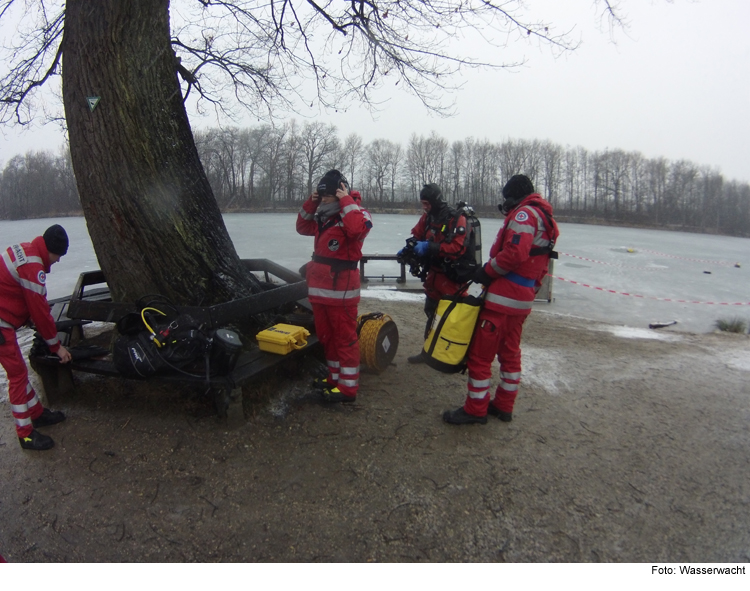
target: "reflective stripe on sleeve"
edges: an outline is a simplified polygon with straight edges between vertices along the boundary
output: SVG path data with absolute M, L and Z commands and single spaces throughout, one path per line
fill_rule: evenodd
M 359 211 L 360 209 L 356 204 L 352 204 L 345 207 L 341 210 L 340 214 L 342 218 L 346 216 L 346 214 L 347 214 L 353 211 Z
M 47 293 L 46 286 L 35 283 L 19 277 L 19 284 L 24 288 L 28 290 L 41 295 L 46 296 Z
M 306 221 L 310 221 L 314 219 L 314 214 L 306 212 L 303 207 L 299 213 L 300 217 Z
M 509 272 L 508 271 L 499 266 L 494 258 L 490 261 L 491 266 L 494 271 L 500 275 L 505 275 Z
M 3 251 L 2 256 L 4 262 L 9 272 L 16 282 L 20 282 L 20 277 L 17 271 L 15 263 L 11 259 L 7 249 Z
M 510 221 L 507 228 L 517 233 L 527 233 L 532 234 L 535 232 L 534 228 L 529 225 L 521 224 L 514 220 Z

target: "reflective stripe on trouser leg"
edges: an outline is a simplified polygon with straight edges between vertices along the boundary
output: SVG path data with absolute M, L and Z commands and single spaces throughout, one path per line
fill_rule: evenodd
M 340 391 L 344 389 L 357 391 L 359 379 L 359 366 L 354 367 L 342 367 L 338 384 Z
M 312 307 L 314 318 L 316 335 L 323 348 L 328 371 L 327 381 L 335 386 L 339 377 L 339 361 L 336 355 L 335 348 L 331 343 L 334 337 L 334 331 L 335 327 L 331 325 L 328 313 L 330 307 L 322 304 L 313 302 Z
M 329 320 L 335 328 L 335 337 L 330 340 L 329 344 L 330 350 L 334 352 L 330 355 L 326 352 L 326 358 L 336 358 L 340 364 L 338 388 L 344 395 L 353 397 L 357 395 L 359 383 L 359 373 L 360 353 L 358 337 L 356 332 L 357 318 L 357 305 L 346 305 L 344 306 L 327 306 L 327 313 Z
M 331 384 L 336 385 L 339 379 L 340 363 L 330 359 L 326 360 L 328 371 L 328 376 L 327 381 Z
M 499 342 L 497 357 L 500 364 L 500 383 L 496 389 L 493 403 L 500 411 L 512 413 L 517 395 L 521 378 L 521 350 L 520 345 L 522 334 L 523 324 L 527 316 L 518 316 L 506 315 L 503 321 L 503 330 L 505 337 Z
M 467 387 L 468 391 L 463 410 L 470 414 L 478 416 L 486 416 L 489 402 L 489 391 L 492 374 L 492 367 L 496 354 L 501 333 L 498 329 L 498 314 L 484 309 L 480 313 L 477 329 L 472 340 L 468 356 L 467 365 L 469 377 Z
M 0 363 L 5 370 L 8 378 L 8 385 L 9 399 L 16 426 L 16 432 L 19 437 L 27 437 L 33 429 L 31 420 L 41 415 L 43 411 L 43 407 L 39 400 L 28 379 L 28 370 L 15 337 L 15 331 L 2 330 L 6 342 L 0 346 Z

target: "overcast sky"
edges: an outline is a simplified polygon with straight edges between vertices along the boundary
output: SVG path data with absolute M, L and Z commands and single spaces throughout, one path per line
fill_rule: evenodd
M 750 0 L 621 0 L 620 5 L 629 25 L 627 32 L 615 31 L 613 44 L 608 30 L 600 30 L 592 0 L 529 0 L 535 14 L 552 20 L 560 30 L 576 25 L 574 37 L 582 40 L 579 49 L 555 59 L 548 50 L 517 46 L 507 55 L 516 60 L 521 50 L 527 64 L 513 71 L 471 72 L 455 97 L 457 114 L 447 119 L 428 114 L 417 100 L 394 89 L 386 89 L 382 97 L 391 97 L 376 116 L 359 109 L 320 115 L 317 119 L 337 125 L 341 139 L 355 131 L 367 141 L 382 137 L 405 145 L 412 133 L 428 136 L 433 130 L 450 141 L 471 137 L 498 142 L 508 139 L 549 140 L 563 146 L 581 146 L 591 151 L 617 148 L 639 152 L 649 158 L 685 159 L 720 170 L 729 179 L 750 181 L 750 159 L 747 145 L 750 133 Z M 22 132 L 4 128 L 0 144 L 0 163 L 4 164 L 12 155 L 38 149 L 56 150 L 65 141 L 59 128 L 49 127 Z M 216 125 L 215 121 L 191 118 L 194 129 Z M 245 124 L 256 124 L 250 117 Z

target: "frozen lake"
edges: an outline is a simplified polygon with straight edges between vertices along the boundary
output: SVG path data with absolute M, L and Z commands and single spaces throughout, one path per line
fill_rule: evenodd
M 670 329 L 694 332 L 710 332 L 717 319 L 741 318 L 750 322 L 750 239 L 660 231 L 572 224 L 560 224 L 561 236 L 556 249 L 561 253 L 555 267 L 554 300 L 552 304 L 538 303 L 537 308 L 593 320 L 644 328 L 650 323 L 675 320 L 679 323 Z M 295 231 L 295 214 L 228 214 L 223 217 L 241 258 L 265 258 L 295 270 L 310 258 L 313 238 L 300 236 Z M 71 238 L 70 252 L 54 267 L 47 284 L 50 298 L 71 294 L 80 272 L 99 269 L 83 218 L 0 221 L 0 247 L 32 239 L 54 223 L 61 223 Z M 417 219 L 417 215 L 374 214 L 374 229 L 365 243 L 365 254 L 393 254 L 402 247 Z M 483 219 L 484 259 L 501 224 L 501 219 Z M 396 263 L 368 263 L 368 275 L 397 273 Z

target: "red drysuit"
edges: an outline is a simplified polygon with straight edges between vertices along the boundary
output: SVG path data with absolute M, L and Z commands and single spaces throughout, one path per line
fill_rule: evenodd
M 315 236 L 313 260 L 307 264 L 306 278 L 308 285 L 308 297 L 312 305 L 317 336 L 323 346 L 328 368 L 328 383 L 339 388 L 343 395 L 353 398 L 357 395 L 359 380 L 360 351 L 356 328 L 360 295 L 360 277 L 358 265 L 362 255 L 362 245 L 372 226 L 371 216 L 358 205 L 361 195 L 354 191 L 339 200 L 340 212 L 324 220 L 315 214 L 320 204 L 311 198 L 305 201 L 299 213 L 296 226 L 300 235 Z
M 9 381 L 9 398 L 18 436 L 22 438 L 32 434 L 32 419 L 38 418 L 43 413 L 43 407 L 28 380 L 28 370 L 17 341 L 15 331 L 31 318 L 37 330 L 44 339 L 52 353 L 56 353 L 60 348 L 57 332 L 46 297 L 46 275 L 50 270 L 49 252 L 41 235 L 31 242 L 13 245 L 3 251 L 0 266 L 0 329 L 4 342 L 0 347 L 0 362 L 5 370 Z
M 521 377 L 521 350 L 520 345 L 524 321 L 531 311 L 534 299 L 548 268 L 550 246 L 557 239 L 559 231 L 552 217 L 552 206 L 538 194 L 534 193 L 523 199 L 516 208 L 509 212 L 490 250 L 490 259 L 483 269 L 493 280 L 487 290 L 486 298 L 470 348 L 467 363 L 469 377 L 467 397 L 463 408 L 470 415 L 485 416 L 490 402 L 490 387 L 492 362 L 496 355 L 500 365 L 500 383 L 495 391 L 493 405 L 504 413 L 512 413 Z M 536 255 L 532 249 L 543 251 Z
M 467 230 L 466 226 L 467 222 L 465 216 L 460 213 L 451 218 L 449 208 L 445 204 L 440 210 L 434 209 L 422 214 L 417 223 L 411 231 L 412 236 L 419 241 L 430 241 L 430 257 L 433 262 L 428 271 L 423 285 L 427 298 L 433 301 L 431 308 L 435 308 L 443 295 L 455 295 L 460 288 L 460 284 L 450 280 L 446 275 L 442 263 L 446 260 L 458 260 L 465 252 L 466 248 L 464 244 Z M 456 227 L 449 227 L 454 223 Z

